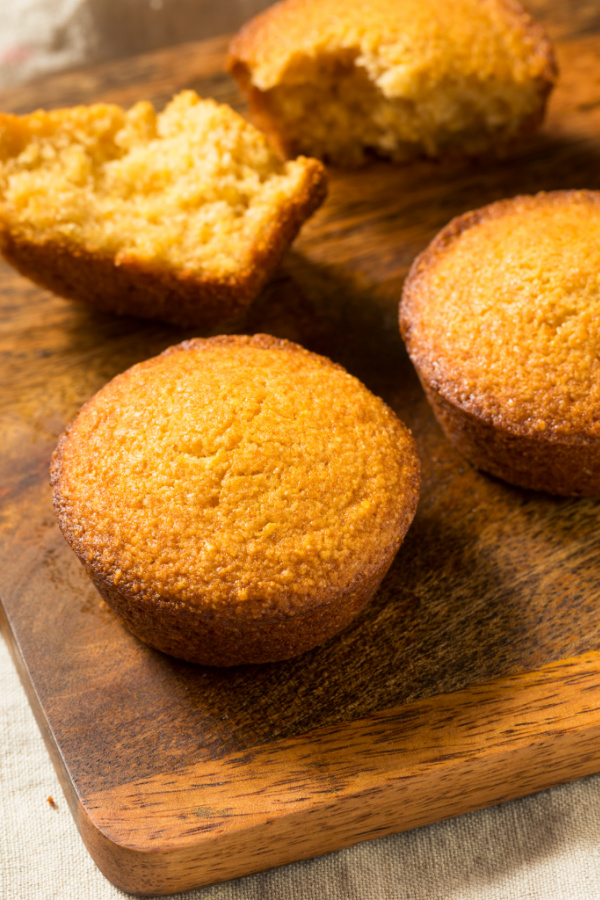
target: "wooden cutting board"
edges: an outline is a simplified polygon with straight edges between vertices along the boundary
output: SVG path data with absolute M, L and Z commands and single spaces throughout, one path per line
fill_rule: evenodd
M 239 327 L 290 338 L 345 365 L 392 406 L 415 433 L 423 466 L 423 493 L 417 517 L 380 592 L 360 618 L 338 638 L 294 661 L 213 671 L 167 658 L 136 641 L 100 600 L 58 531 L 51 508 L 47 465 L 59 434 L 83 402 L 115 374 L 192 333 L 100 315 L 50 295 L 4 267 L 0 268 L 2 396 L 2 625 L 86 846 L 106 876 L 127 891 L 143 894 L 174 892 L 263 869 L 523 795 L 600 769 L 600 562 L 598 501 L 560 499 L 518 490 L 473 470 L 447 445 L 428 408 L 397 332 L 397 308 L 404 277 L 415 255 L 451 217 L 504 196 L 555 188 L 600 188 L 600 13 L 594 4 L 537 2 L 537 9 L 557 42 L 562 73 L 545 128 L 509 160 L 476 166 L 424 162 L 404 169 L 381 163 L 352 174 L 332 172 L 329 200 L 303 231 L 274 280 Z M 224 38 L 56 77 L 0 96 L 0 108 L 17 111 L 105 99 L 127 104 L 148 97 L 159 105 L 184 86 L 240 107 L 240 97 L 223 71 Z

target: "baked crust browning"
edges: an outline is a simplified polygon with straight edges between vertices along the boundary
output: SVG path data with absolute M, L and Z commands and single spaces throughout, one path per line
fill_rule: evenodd
M 445 227 L 414 262 L 405 284 L 400 309 L 401 332 L 428 399 L 447 437 L 472 464 L 517 486 L 568 496 L 600 495 L 600 420 L 597 413 L 600 396 L 598 305 L 600 298 L 598 241 L 600 237 L 600 193 L 587 191 L 559 191 L 501 201 L 458 217 Z
M 313 595 L 302 598 L 304 609 L 300 608 L 287 615 L 278 616 L 269 611 L 260 617 L 227 616 L 225 611 L 206 610 L 202 612 L 188 606 L 165 602 L 145 594 L 130 594 L 123 589 L 119 590 L 92 571 L 87 571 L 99 593 L 134 635 L 149 645 L 169 655 L 203 665 L 223 667 L 244 664 L 258 664 L 283 660 L 297 656 L 327 641 L 351 623 L 373 597 L 390 565 L 391 560 L 384 572 L 379 566 L 374 573 L 365 573 L 356 587 L 337 597 Z
M 234 336 L 184 342 L 118 376 L 85 406 L 60 440 L 50 469 L 56 515 L 66 540 L 79 557 L 102 596 L 137 637 L 168 654 L 207 665 L 258 663 L 288 658 L 316 646 L 346 626 L 369 601 L 387 571 L 414 516 L 419 492 L 419 466 L 412 438 L 390 410 L 340 367 L 289 342 L 258 334 L 253 337 Z
M 449 401 L 442 393 L 421 377 L 421 382 L 428 400 L 447 438 L 474 466 L 518 487 L 551 493 L 561 496 L 600 496 L 600 445 L 592 440 L 574 438 L 570 440 L 542 439 L 522 434 L 515 434 L 487 423 Z

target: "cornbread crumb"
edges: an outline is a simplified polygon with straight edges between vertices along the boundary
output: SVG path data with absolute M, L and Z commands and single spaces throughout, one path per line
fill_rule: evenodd
M 168 320 L 181 324 L 212 324 L 240 312 L 258 292 L 304 221 L 325 197 L 324 170 L 316 160 L 301 159 L 282 164 L 261 134 L 228 107 L 186 91 L 176 96 L 159 116 L 148 101 L 139 103 L 128 111 L 106 104 L 49 112 L 40 111 L 24 117 L 0 114 L 0 248 L 7 259 L 29 277 L 67 297 L 84 300 L 101 309 Z
M 86 405 L 61 440 L 53 461 L 54 502 L 61 528 L 107 602 L 120 613 L 131 630 L 153 646 L 191 661 L 220 665 L 281 660 L 315 646 L 344 627 L 366 605 L 387 570 L 413 517 L 418 496 L 419 466 L 411 436 L 385 404 L 340 367 L 293 344 L 258 334 L 252 338 L 237 336 L 185 342 L 115 378 Z
M 561 191 L 504 201 L 465 215 L 449 224 L 415 262 L 406 283 L 401 309 L 401 325 L 410 355 L 449 436 L 479 466 L 517 484 L 562 494 L 600 494 L 600 193 L 585 191 Z
M 285 0 L 262 13 L 244 27 L 231 44 L 228 67 L 248 95 L 255 119 L 287 155 L 306 153 L 341 165 L 360 165 L 371 152 L 401 162 L 418 155 L 437 156 L 452 153 L 475 155 L 501 149 L 542 120 L 546 99 L 557 74 L 552 48 L 543 32 L 515 0 L 455 0 L 452 4 L 435 0 L 351 0 L 341 5 L 334 0 Z

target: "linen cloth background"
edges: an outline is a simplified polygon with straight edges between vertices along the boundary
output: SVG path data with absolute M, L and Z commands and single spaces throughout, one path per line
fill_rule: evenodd
M 393 900 L 600 900 L 600 775 L 551 791 L 418 830 L 363 844 L 328 856 L 181 895 L 189 900 Z M 0 640 L 0 896 L 4 900 L 105 900 L 127 896 L 108 883 L 94 865 L 80 839 L 4 642 Z M 205 0 L 0 0 L 0 87 L 7 87 L 50 72 L 233 30 L 267 4 L 264 0 L 232 0 L 228 3 Z M 57 809 L 47 804 L 47 796 L 55 798 Z
M 0 88 L 9 87 L 47 73 L 151 50 L 187 41 L 206 38 L 234 31 L 260 10 L 269 5 L 269 0 L 0 0 Z

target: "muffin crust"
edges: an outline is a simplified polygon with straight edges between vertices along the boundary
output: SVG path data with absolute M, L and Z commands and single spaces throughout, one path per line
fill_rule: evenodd
M 400 313 L 401 329 L 410 355 L 433 406 L 448 436 L 474 464 L 515 484 L 561 494 L 600 494 L 600 255 L 600 194 L 587 191 L 561 191 L 503 201 L 462 216 L 450 223 L 414 263 L 406 283 Z
M 63 533 L 109 604 L 119 612 L 132 631 L 152 646 L 191 661 L 219 665 L 270 661 L 295 655 L 321 642 L 343 628 L 367 603 L 387 570 L 415 513 L 420 469 L 410 434 L 383 403 L 340 367 L 293 344 L 261 335 L 250 337 L 235 336 L 185 342 L 115 378 L 86 405 L 61 439 L 51 466 L 55 508 Z

